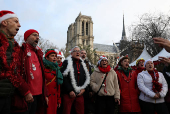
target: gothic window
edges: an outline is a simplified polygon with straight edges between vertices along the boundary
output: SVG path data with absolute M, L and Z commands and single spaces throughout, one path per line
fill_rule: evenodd
M 82 22 L 82 36 L 84 36 L 84 22 Z
M 85 40 L 83 40 L 83 47 L 85 43 Z
M 88 35 L 88 22 L 86 22 L 86 35 Z
M 90 45 L 88 43 L 88 40 L 86 40 L 86 45 Z

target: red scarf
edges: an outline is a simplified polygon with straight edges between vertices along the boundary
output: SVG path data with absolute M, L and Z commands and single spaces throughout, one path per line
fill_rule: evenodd
M 162 89 L 162 84 L 158 82 L 159 78 L 159 75 L 157 70 L 151 70 L 153 71 L 148 71 L 148 72 L 151 76 L 152 77 L 152 81 L 153 85 L 152 86 L 152 90 L 156 93 L 160 92 Z
M 62 66 L 62 61 L 60 64 L 57 65 L 60 67 Z
M 109 64 L 106 68 L 105 68 L 98 66 L 99 70 L 104 73 L 105 73 L 109 72 L 111 68 Z
M 110 71 L 111 69 L 110 65 L 109 65 L 105 68 L 98 66 L 99 70 L 103 73 L 106 73 Z M 104 91 L 107 95 L 106 86 L 106 79 L 104 83 L 105 85 Z M 107 75 L 106 74 L 106 76 L 107 76 Z

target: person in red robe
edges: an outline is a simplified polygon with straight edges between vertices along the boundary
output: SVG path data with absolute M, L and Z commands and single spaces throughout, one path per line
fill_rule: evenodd
M 0 114 L 9 114 L 12 108 L 13 108 L 17 109 L 19 106 L 20 110 L 25 109 L 24 104 L 20 105 L 19 103 L 20 101 L 16 99 L 15 94 L 16 92 L 18 96 L 23 96 L 21 97 L 25 100 L 23 101 L 32 101 L 33 99 L 32 95 L 30 94 L 28 94 L 29 88 L 28 84 L 23 79 L 20 74 L 20 58 L 19 51 L 20 53 L 20 48 L 18 44 L 15 40 L 14 37 L 18 32 L 18 31 L 21 26 L 19 22 L 19 20 L 17 16 L 14 12 L 6 10 L 2 10 L 1 12 L 0 10 Z
M 48 95 L 49 93 L 48 99 L 49 99 L 47 111 L 47 114 L 57 114 L 57 108 L 60 107 L 61 103 L 60 90 L 60 84 L 62 84 L 63 80 L 62 74 L 61 73 L 59 69 L 60 69 L 57 62 L 57 53 L 53 50 L 55 49 L 48 49 L 47 51 L 46 49 L 45 55 L 45 59 L 44 57 L 43 62 L 45 67 L 45 71 L 46 85 L 48 89 Z
M 33 29 L 29 29 L 24 33 L 24 37 L 25 43 L 22 44 L 21 50 L 20 55 L 21 53 L 21 59 L 22 63 L 21 65 L 22 71 L 21 69 L 21 74 L 29 86 L 30 89 L 29 94 L 30 92 L 33 96 L 34 100 L 29 102 L 27 102 L 27 110 L 21 113 L 16 113 L 19 114 L 43 114 L 47 111 L 46 110 L 48 103 L 48 95 L 46 86 L 45 81 L 44 69 L 43 62 L 42 57 L 43 59 L 43 53 L 41 49 L 37 47 L 37 46 L 39 39 L 39 33 L 38 31 Z
M 134 72 L 130 66 L 129 68 L 129 58 L 125 56 L 125 57 L 120 58 L 118 65 L 119 65 L 116 72 L 118 77 L 119 86 L 120 90 L 120 105 L 119 110 L 120 114 L 132 114 L 130 113 L 136 114 L 140 114 L 141 112 L 141 111 L 138 98 L 139 96 L 139 90 L 137 86 L 137 75 L 135 71 Z

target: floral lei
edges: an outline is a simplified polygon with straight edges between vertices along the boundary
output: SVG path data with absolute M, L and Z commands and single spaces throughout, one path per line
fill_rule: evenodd
M 159 75 L 157 71 L 154 71 L 154 75 L 151 75 L 152 79 L 152 84 L 153 82 L 152 89 L 155 93 L 156 93 L 161 91 L 162 89 L 162 84 L 158 82 L 159 78 Z M 156 79 L 155 77 L 156 75 Z
M 2 64 L 4 65 L 3 67 L 4 71 L 3 69 L 0 73 L 0 77 L 4 77 L 9 79 L 12 84 L 16 87 L 18 87 L 20 84 L 19 78 L 18 80 L 16 73 L 15 75 L 14 71 L 16 68 L 16 64 L 19 60 L 18 56 L 19 57 L 20 48 L 17 42 L 15 40 L 14 45 L 12 56 L 12 60 L 10 64 L 11 65 L 8 65 L 7 60 L 6 52 L 8 48 L 9 44 L 7 38 L 4 36 L 0 36 L 0 41 L 2 45 L 0 48 L 0 56 L 2 60 Z M 17 71 L 18 72 L 19 72 L 18 68 Z

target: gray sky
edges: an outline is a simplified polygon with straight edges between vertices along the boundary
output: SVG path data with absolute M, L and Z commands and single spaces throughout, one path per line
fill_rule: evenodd
M 117 43 L 121 39 L 122 29 L 123 25 L 122 24 L 123 12 L 125 16 L 125 23 L 127 38 L 129 35 L 128 27 L 138 20 L 138 16 L 139 16 L 145 13 L 157 13 L 161 12 L 165 14 L 170 14 L 170 0 L 0 0 L 0 10 L 10 10 L 14 12 L 18 15 L 20 21 L 21 27 L 18 34 L 23 35 L 26 30 L 31 29 L 35 29 L 39 31 L 41 37 L 48 39 L 55 44 L 60 48 L 65 47 L 66 42 L 67 38 L 67 30 L 69 25 L 74 22 L 76 18 L 80 12 L 84 15 L 91 16 L 93 21 L 93 27 L 94 43 L 109 44 L 110 46 L 113 42 Z

